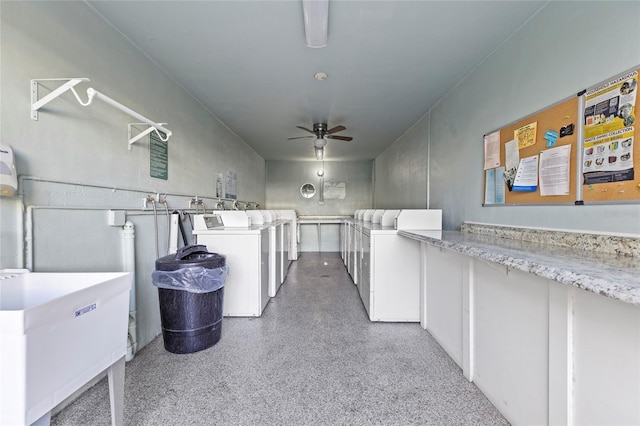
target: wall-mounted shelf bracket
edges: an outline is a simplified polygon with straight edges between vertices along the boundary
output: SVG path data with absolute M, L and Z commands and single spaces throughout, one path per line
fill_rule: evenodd
M 91 81 L 87 78 L 53 78 L 49 79 L 31 79 L 31 120 L 38 120 L 38 110 L 70 89 L 74 94 L 79 102 L 82 104 L 74 88 L 78 83 Z M 38 87 L 41 82 L 48 82 L 51 81 L 64 81 L 65 83 L 45 96 L 41 99 L 38 99 Z
M 128 144 L 128 148 L 131 152 L 132 148 L 132 145 L 147 135 L 154 131 L 155 131 L 159 138 L 164 141 L 168 141 L 168 136 L 163 138 L 157 128 L 146 123 L 128 123 L 128 137 L 129 141 Z M 141 131 L 136 135 L 132 136 L 134 129 L 138 130 L 140 129 L 135 129 L 139 126 L 149 126 L 145 130 Z M 157 123 L 163 126 L 167 123 Z
M 129 143 L 128 147 L 131 151 L 131 145 L 144 136 L 155 130 L 162 141 L 168 141 L 173 132 L 163 126 L 167 123 L 157 123 L 151 120 L 113 99 L 90 87 L 86 90 L 88 99 L 84 103 L 74 88 L 78 83 L 90 81 L 88 78 L 54 78 L 50 79 L 35 79 L 31 80 L 31 120 L 38 120 L 38 110 L 46 105 L 69 90 L 73 93 L 78 102 L 83 106 L 87 106 L 91 104 L 95 98 L 104 102 L 138 120 L 150 127 L 146 130 L 132 138 L 131 135 L 131 128 L 132 124 L 129 125 Z M 38 85 L 42 82 L 48 81 L 60 81 L 64 82 L 61 86 L 52 91 L 41 99 L 38 99 Z M 164 138 L 160 132 L 164 133 Z M 139 123 L 133 123 L 134 126 Z

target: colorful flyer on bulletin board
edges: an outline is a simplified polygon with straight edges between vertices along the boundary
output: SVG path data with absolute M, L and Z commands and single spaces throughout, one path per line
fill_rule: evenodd
M 585 185 L 634 180 L 634 166 L 633 162 L 635 110 L 637 95 L 638 71 L 635 70 L 607 81 L 585 92 L 583 160 L 583 176 Z
M 634 127 L 628 127 L 598 136 L 585 139 L 583 149 L 583 170 L 584 184 L 588 185 L 601 183 L 616 182 L 634 180 L 634 166 L 633 162 L 634 136 Z
M 537 129 L 537 122 L 533 122 L 514 130 L 514 139 L 518 141 L 519 150 L 535 144 L 536 143 Z
M 588 90 L 585 94 L 584 119 L 584 136 L 585 140 L 617 131 L 634 125 L 635 117 L 635 110 L 637 91 L 638 71 L 635 70 L 605 82 L 597 87 Z

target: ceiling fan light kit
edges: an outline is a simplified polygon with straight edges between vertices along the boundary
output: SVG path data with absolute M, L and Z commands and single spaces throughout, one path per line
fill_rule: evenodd
M 322 138 L 317 138 L 314 142 L 314 147 L 315 155 L 317 160 L 323 160 L 324 152 L 324 146 L 326 145 L 327 141 L 326 139 Z
M 327 46 L 328 32 L 328 18 L 329 0 L 302 0 L 305 31 L 305 35 L 307 46 L 313 48 L 319 48 Z
M 314 143 L 314 146 L 317 148 L 322 148 L 326 145 L 327 141 L 326 139 L 322 138 L 317 138 Z
M 351 141 L 353 138 L 349 136 L 339 136 L 333 134 L 347 129 L 345 126 L 339 125 L 329 129 L 327 123 L 313 123 L 313 130 L 307 128 L 302 126 L 295 126 L 298 128 L 314 135 L 312 136 L 305 136 L 288 138 L 288 140 L 315 138 L 314 144 L 314 148 L 316 159 L 321 160 L 323 159 L 323 151 L 324 147 L 327 143 L 327 139 L 332 139 L 344 141 Z

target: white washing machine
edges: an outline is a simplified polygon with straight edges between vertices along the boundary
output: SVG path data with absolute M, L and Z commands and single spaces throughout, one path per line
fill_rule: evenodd
M 223 304 L 223 316 L 236 316 L 257 317 L 261 315 L 269 300 L 270 260 L 270 226 L 263 224 L 254 225 L 243 227 L 233 227 L 225 225 L 225 214 L 232 213 L 236 216 L 246 212 L 228 211 L 222 211 L 212 215 L 196 215 L 194 219 L 194 234 L 198 244 L 206 245 L 208 251 L 221 254 L 226 256 L 226 262 L 229 267 L 229 273 L 224 287 Z M 218 219 L 212 216 L 220 217 L 222 224 L 218 223 Z M 234 218 L 240 222 L 245 223 L 241 220 Z
M 397 231 L 402 229 L 441 230 L 442 218 L 442 210 L 414 209 L 416 210 L 387 210 L 380 216 L 380 224 L 369 222 L 362 222 L 356 226 L 356 264 L 354 276 L 364 306 L 371 321 L 402 322 L 420 322 L 420 295 L 421 273 L 420 242 L 397 235 Z

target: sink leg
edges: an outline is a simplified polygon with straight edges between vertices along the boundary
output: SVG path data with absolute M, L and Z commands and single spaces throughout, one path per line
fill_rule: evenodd
M 125 358 L 124 356 L 109 367 L 108 372 L 109 389 L 111 413 L 112 426 L 123 426 L 124 412 L 124 393 L 125 371 Z

